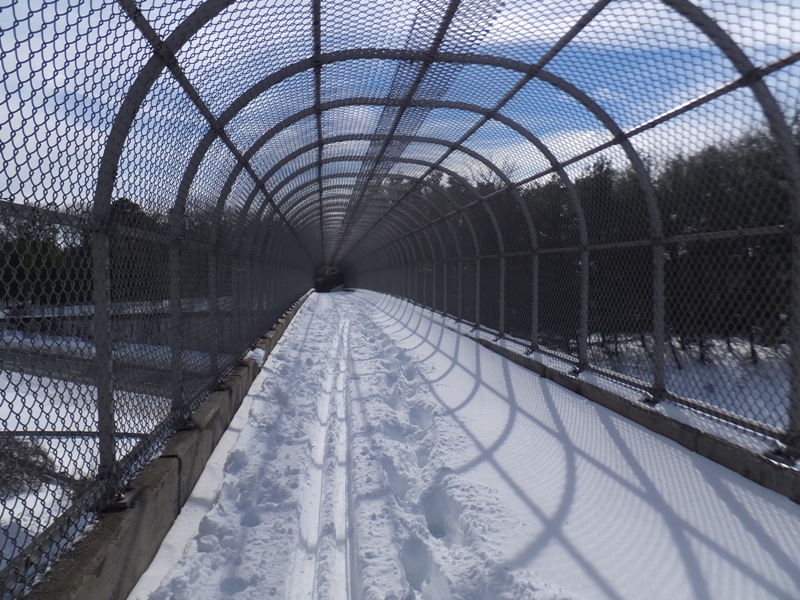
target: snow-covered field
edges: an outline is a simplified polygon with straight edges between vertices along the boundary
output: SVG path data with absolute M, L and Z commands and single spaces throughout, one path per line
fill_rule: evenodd
M 50 469 L 39 472 L 32 470 L 22 477 L 25 483 L 17 488 L 8 482 L 14 479 L 13 474 L 5 471 L 4 485 L 0 492 L 0 570 L 39 534 L 50 526 L 73 505 L 73 494 L 68 483 L 71 478 L 76 482 L 94 475 L 98 461 L 98 440 L 95 436 L 69 435 L 70 431 L 81 432 L 97 430 L 96 387 L 71 382 L 16 373 L 0 372 L 0 427 L 7 431 L 31 431 L 64 432 L 60 435 L 33 438 L 33 442 L 50 463 Z M 150 432 L 169 414 L 170 399 L 144 395 L 124 394 L 119 400 L 116 417 L 118 429 L 129 433 Z M 139 440 L 130 436 L 117 439 L 117 457 L 122 460 Z M 74 531 L 82 530 L 92 517 L 86 514 Z M 51 472 L 62 476 L 60 482 L 53 479 Z M 2 455 L 0 461 L 11 460 L 8 455 Z M 3 466 L 11 471 L 19 465 Z
M 534 599 L 556 598 L 671 599 L 800 598 L 800 506 L 523 369 L 443 325 L 440 317 L 398 300 L 366 292 L 311 295 L 265 365 L 154 562 L 129 599 L 287 598 L 292 599 Z

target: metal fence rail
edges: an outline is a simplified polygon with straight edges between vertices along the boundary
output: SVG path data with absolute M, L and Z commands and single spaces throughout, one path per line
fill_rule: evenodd
M 578 372 L 598 372 L 636 387 L 649 402 L 678 402 L 764 436 L 792 464 L 800 447 L 800 11 L 795 1 L 693 3 L 688 0 L 514 0 L 256 1 L 12 0 L 0 6 L 0 162 L 0 325 L 0 587 L 3 598 L 20 596 L 63 549 L 69 546 L 294 299 L 316 282 L 323 288 L 341 282 L 401 295 L 521 344 Z

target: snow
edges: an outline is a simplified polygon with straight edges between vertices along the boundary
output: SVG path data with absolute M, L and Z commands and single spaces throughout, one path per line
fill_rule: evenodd
M 359 292 L 311 295 L 271 354 L 152 565 L 131 594 L 130 600 L 238 598 L 394 599 L 711 598 L 800 598 L 800 506 L 512 363 L 453 330 L 442 318 L 411 304 L 379 294 Z

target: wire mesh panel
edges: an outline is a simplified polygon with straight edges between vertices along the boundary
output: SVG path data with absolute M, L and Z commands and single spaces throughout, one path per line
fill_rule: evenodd
M 578 374 L 587 371 L 633 385 L 647 401 L 677 403 L 763 435 L 788 465 L 800 454 L 800 162 L 800 15 L 795 1 L 694 3 L 684 0 L 535 2 L 471 0 L 336 2 L 326 0 L 82 2 L 10 0 L 0 10 L 0 60 L 3 70 L 0 122 L 0 269 L 0 395 L 0 576 L 4 596 L 19 596 L 62 549 L 70 545 L 177 427 L 319 272 L 337 273 L 348 283 L 400 295 L 524 343 Z
M 533 264 L 533 257 L 528 254 L 521 256 L 510 256 L 505 259 L 505 270 L 504 315 L 505 333 L 510 337 L 531 342 L 532 324 Z
M 503 258 L 489 257 L 481 260 L 480 275 L 478 282 L 480 309 L 480 323 L 493 331 L 500 331 L 501 309 L 501 287 L 503 283 L 501 279 Z
M 539 343 L 542 347 L 560 355 L 578 360 L 579 307 L 580 287 L 579 269 L 580 257 L 577 252 L 543 254 L 539 256 L 539 296 L 538 300 L 539 314 Z
M 653 382 L 653 349 L 654 341 L 652 333 L 653 315 L 653 264 L 652 249 L 648 246 L 626 248 L 593 250 L 588 257 L 590 261 L 588 315 L 589 321 L 589 362 L 594 367 L 607 370 L 635 379 L 646 386 Z
M 461 264 L 462 300 L 462 307 L 463 313 L 457 316 L 468 322 L 475 323 L 478 321 L 478 316 L 480 311 L 479 302 L 479 293 L 480 287 L 478 281 L 480 270 L 480 259 L 465 259 Z
M 256 271 L 253 258 L 266 246 L 242 248 L 222 242 L 240 222 L 238 213 L 217 207 L 219 192 L 238 157 L 223 141 L 211 147 L 199 177 L 187 201 L 188 187 L 181 187 L 194 148 L 214 123 L 203 102 L 179 73 L 166 71 L 163 60 L 156 57 L 152 30 L 131 18 L 126 3 L 15 2 L 2 9 L 0 19 L 4 101 L 0 117 L 0 154 L 4 166 L 0 180 L 0 321 L 2 325 L 0 368 L 0 596 L 19 597 L 60 552 L 80 536 L 106 505 L 230 369 L 238 363 L 251 344 L 311 284 L 312 262 L 288 228 L 275 228 L 271 235 L 284 238 L 272 247 L 291 246 L 295 254 L 284 264 L 263 256 L 268 270 Z M 257 278 L 283 279 L 257 298 Z M 167 18 L 157 25 L 164 36 L 184 17 Z M 102 163 L 114 153 L 116 164 Z M 149 85 L 135 85 L 150 76 Z

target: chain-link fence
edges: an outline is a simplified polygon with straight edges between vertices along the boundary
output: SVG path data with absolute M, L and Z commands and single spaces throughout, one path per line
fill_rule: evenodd
M 791 461 L 800 433 L 800 6 L 795 2 L 652 0 L 390 0 L 353 2 L 225 0 L 0 0 L 0 162 L 0 269 L 0 395 L 0 578 L 3 597 L 18 596 L 93 520 L 283 310 L 318 278 L 399 294 L 478 326 L 578 372 L 596 372 L 638 389 L 652 402 L 679 403 L 772 439 Z

